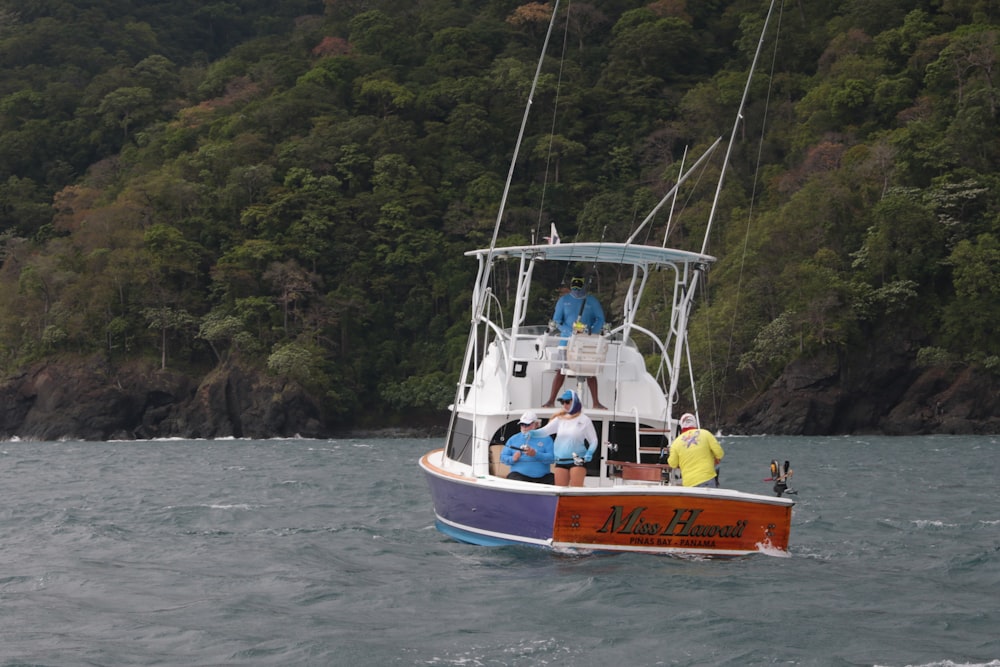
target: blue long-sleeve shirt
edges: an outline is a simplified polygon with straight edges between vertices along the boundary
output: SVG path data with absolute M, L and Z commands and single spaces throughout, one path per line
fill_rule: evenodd
M 573 323 L 579 319 L 586 328 L 586 333 L 600 333 L 605 323 L 605 316 L 602 306 L 596 297 L 588 294 L 577 296 L 571 292 L 559 298 L 556 303 L 552 319 L 558 326 L 562 339 L 560 345 L 566 345 L 568 339 L 573 333 Z
M 509 466 L 512 472 L 517 472 L 528 477 L 537 478 L 543 477 L 550 472 L 550 464 L 554 459 L 552 438 L 539 434 L 535 431 L 522 432 L 512 436 L 507 442 L 500 455 L 500 461 Z M 536 456 L 531 456 L 522 451 L 518 460 L 514 461 L 514 455 L 521 446 L 529 445 L 536 450 Z

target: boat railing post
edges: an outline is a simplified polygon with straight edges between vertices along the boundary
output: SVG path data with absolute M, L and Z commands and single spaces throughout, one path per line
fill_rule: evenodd
M 635 441 L 636 463 L 641 463 L 641 442 L 640 425 L 638 408 L 634 407 L 632 408 L 635 418 Z

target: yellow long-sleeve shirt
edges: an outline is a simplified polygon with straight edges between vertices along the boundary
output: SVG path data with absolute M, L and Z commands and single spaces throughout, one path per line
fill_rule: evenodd
M 681 469 L 683 486 L 696 486 L 716 477 L 715 464 L 724 457 L 724 451 L 716 438 L 708 431 L 701 429 L 691 429 L 680 434 L 671 445 L 667 464 L 672 467 Z

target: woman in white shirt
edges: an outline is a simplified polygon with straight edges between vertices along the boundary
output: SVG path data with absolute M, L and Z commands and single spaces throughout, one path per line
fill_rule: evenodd
M 576 391 L 567 390 L 558 399 L 563 407 L 563 412 L 555 414 L 548 424 L 533 432 L 549 436 L 555 434 L 554 451 L 556 466 L 554 472 L 556 486 L 583 486 L 586 475 L 585 463 L 590 462 L 599 443 L 594 425 L 590 418 L 582 413 L 582 404 Z

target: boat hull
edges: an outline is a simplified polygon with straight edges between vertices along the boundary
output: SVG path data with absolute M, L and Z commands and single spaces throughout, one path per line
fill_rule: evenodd
M 475 478 L 449 472 L 438 465 L 440 449 L 425 455 L 420 462 L 430 486 L 439 530 L 457 540 L 480 545 L 522 544 L 568 551 L 623 551 L 731 557 L 761 552 L 779 555 L 787 550 L 790 530 L 792 501 L 722 489 L 696 489 L 655 484 L 571 488 L 513 482 L 490 476 Z

